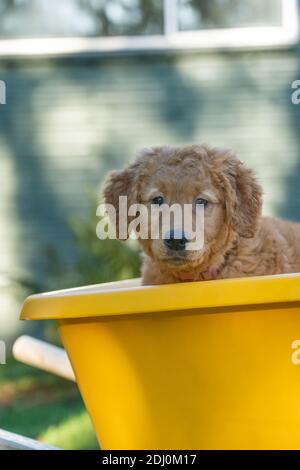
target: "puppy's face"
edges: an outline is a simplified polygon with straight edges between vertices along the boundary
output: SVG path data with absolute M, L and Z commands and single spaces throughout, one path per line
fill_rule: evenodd
M 148 214 L 151 214 L 151 205 L 160 209 L 160 215 L 159 238 L 141 240 L 144 250 L 151 256 L 171 269 L 178 269 L 202 264 L 213 242 L 217 238 L 225 220 L 222 199 L 222 192 L 215 186 L 208 170 L 204 165 L 200 165 L 192 158 L 177 159 L 175 151 L 168 158 L 164 153 L 160 154 L 147 176 L 140 183 L 138 195 L 139 195 L 139 202 L 147 206 Z M 204 216 L 204 243 L 194 250 L 195 242 L 192 234 L 196 229 L 196 219 L 197 213 L 200 218 Z M 183 218 L 177 216 L 184 215 L 185 210 L 190 210 L 192 225 L 185 224 Z M 163 210 L 167 216 L 169 209 L 177 211 L 177 215 L 167 217 L 165 227 L 162 222 Z M 149 233 L 154 218 L 147 217 Z M 203 231 L 201 220 L 197 230 Z
M 119 205 L 118 200 L 119 196 L 127 196 L 129 205 L 138 203 L 145 207 L 144 216 L 140 218 L 142 224 L 147 224 L 147 231 L 149 238 L 139 240 L 145 252 L 156 261 L 171 271 L 186 271 L 197 268 L 205 270 L 221 262 L 233 239 L 237 236 L 252 237 L 257 229 L 261 207 L 261 189 L 250 170 L 246 169 L 229 151 L 201 146 L 188 146 L 179 148 L 160 147 L 144 151 L 133 164 L 121 171 L 114 172 L 109 176 L 104 191 L 105 201 L 114 205 L 118 212 Z M 178 221 L 171 217 L 169 226 L 165 227 L 161 222 L 158 237 L 151 237 L 151 224 L 153 224 L 153 208 L 160 208 L 159 212 L 168 207 L 178 207 L 184 212 L 184 207 L 188 207 L 191 215 L 191 224 L 187 233 L 185 223 L 178 225 Z M 198 213 L 204 219 L 203 241 L 197 248 L 191 248 L 194 241 L 192 232 L 199 228 L 196 222 Z

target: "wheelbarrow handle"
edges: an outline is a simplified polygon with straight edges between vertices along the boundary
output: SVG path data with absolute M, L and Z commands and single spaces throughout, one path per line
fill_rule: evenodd
M 4 430 L 0 428 L 0 450 L 39 450 L 37 451 L 44 450 L 60 450 L 60 449 L 40 442 L 27 437 Z
M 13 354 L 14 358 L 24 363 L 43 370 L 72 381 L 76 381 L 74 373 L 66 352 L 63 349 L 27 335 L 21 335 L 15 342 L 13 346 Z

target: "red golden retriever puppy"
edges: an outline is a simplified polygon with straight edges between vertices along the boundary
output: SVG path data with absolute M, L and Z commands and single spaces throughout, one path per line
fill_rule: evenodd
M 202 206 L 204 213 L 203 247 L 193 250 L 187 250 L 189 240 L 182 229 L 181 235 L 174 236 L 174 231 L 170 230 L 167 236 L 154 239 L 139 239 L 144 253 L 142 276 L 144 284 L 158 284 L 226 278 L 267 275 L 300 271 L 300 224 L 262 216 L 262 189 L 252 170 L 248 168 L 229 150 L 202 145 L 191 145 L 179 147 L 162 146 L 143 150 L 134 162 L 122 170 L 110 173 L 105 183 L 104 192 L 105 202 L 114 205 L 118 215 L 119 205 L 119 196 L 127 196 L 129 205 L 137 203 L 142 204 L 149 210 L 152 205 L 188 204 L 193 207 Z

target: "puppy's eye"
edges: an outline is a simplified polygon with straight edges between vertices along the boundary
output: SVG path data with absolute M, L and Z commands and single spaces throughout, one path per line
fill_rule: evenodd
M 158 197 L 154 197 L 152 200 L 152 204 L 159 205 L 159 206 L 163 204 L 164 202 L 164 198 L 161 196 L 156 196 Z
M 205 207 L 207 206 L 208 202 L 206 199 L 202 198 L 197 198 L 195 202 L 197 206 L 199 206 L 203 205 Z

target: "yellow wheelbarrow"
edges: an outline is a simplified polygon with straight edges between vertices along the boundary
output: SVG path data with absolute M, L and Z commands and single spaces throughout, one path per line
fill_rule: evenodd
M 264 277 L 187 283 L 161 286 L 141 286 L 139 279 L 72 289 L 31 296 L 25 302 L 21 316 L 23 320 L 56 320 L 86 406 L 91 417 L 102 449 L 300 449 L 300 275 L 293 274 Z

